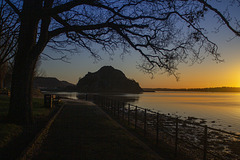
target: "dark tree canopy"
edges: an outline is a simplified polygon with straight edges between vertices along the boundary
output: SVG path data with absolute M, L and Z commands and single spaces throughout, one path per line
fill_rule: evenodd
M 0 65 L 1 65 L 10 60 L 14 55 L 16 51 L 17 45 L 17 38 L 19 26 L 18 22 L 18 18 L 17 16 L 6 3 L 1 0 L 0 7 Z
M 8 69 L 8 61 L 12 59 L 14 56 L 16 51 L 17 45 L 18 26 L 19 26 L 18 22 L 18 18 L 17 16 L 6 3 L 1 0 L 0 5 L 0 89 L 4 88 L 3 87 L 3 82 L 7 73 Z
M 218 48 L 216 44 L 209 39 L 205 33 L 205 29 L 200 27 L 200 23 L 206 14 L 210 12 L 219 20 L 219 25 L 216 26 L 226 25 L 236 36 L 240 36 L 239 29 L 239 21 L 233 17 L 229 17 L 228 12 L 222 13 L 210 4 L 225 3 L 229 5 L 239 5 L 239 1 L 232 0 L 228 2 L 220 1 L 192 0 L 188 1 L 182 0 L 124 0 L 120 1 L 114 0 L 109 1 L 103 0 L 99 1 L 71 0 L 66 1 L 62 0 L 39 0 L 34 2 L 34 5 L 40 4 L 37 12 L 38 16 L 38 36 L 37 43 L 41 43 L 40 38 L 43 33 L 48 39 L 48 46 L 55 49 L 70 50 L 65 48 L 68 45 L 74 45 L 88 50 L 94 57 L 99 58 L 99 54 L 94 50 L 94 46 L 97 42 L 105 51 L 112 53 L 116 48 L 121 48 L 126 53 L 131 47 L 136 50 L 143 56 L 144 62 L 141 66 L 145 71 L 150 72 L 155 68 L 160 68 L 174 75 L 178 63 L 184 61 L 188 58 L 194 61 L 200 60 L 199 54 L 205 52 L 214 56 L 216 60 L 219 60 Z M 14 7 L 17 14 L 20 13 L 23 8 Z M 43 22 L 51 21 L 48 25 Z
M 157 68 L 174 75 L 177 68 L 178 63 L 191 59 L 193 62 L 201 60 L 200 53 L 204 52 L 213 56 L 215 60 L 219 60 L 218 48 L 216 44 L 210 40 L 205 34 L 205 30 L 199 24 L 206 14 L 211 11 L 222 19 L 222 23 L 229 21 L 221 13 L 216 12 L 214 8 L 204 1 L 184 1 L 180 0 L 170 1 L 147 1 L 139 0 L 137 1 L 93 1 L 85 3 L 84 1 L 77 3 L 74 1 L 55 7 L 54 11 L 61 13 L 53 16 L 52 27 L 49 36 L 53 45 L 50 45 L 54 48 L 58 46 L 65 48 L 65 44 L 73 44 L 86 49 L 96 58 L 100 58 L 93 46 L 98 44 L 106 51 L 111 53 L 118 48 L 122 49 L 124 53 L 128 52 L 131 47 L 141 54 L 143 58 L 143 63 L 139 66 L 144 71 L 150 73 Z M 238 27 L 236 24 L 236 30 L 227 23 L 225 24 L 239 37 Z M 70 9 L 66 12 L 66 4 Z M 54 39 L 56 35 L 62 38 Z
M 240 5 L 239 0 L 232 0 L 228 2 L 216 0 L 217 1 L 203 0 L 120 0 L 91 0 L 24 0 L 20 1 L 9 0 L 5 0 L 15 13 L 19 16 L 20 22 L 20 29 L 18 50 L 15 60 L 15 67 L 13 75 L 12 92 L 11 105 L 9 115 L 13 115 L 16 113 L 15 104 L 13 101 L 17 99 L 15 95 L 23 93 L 19 92 L 13 93 L 17 90 L 21 90 L 25 95 L 30 96 L 31 90 L 31 86 L 27 86 L 20 88 L 16 85 L 27 81 L 28 85 L 32 83 L 32 77 L 28 77 L 26 74 L 33 75 L 33 69 L 39 56 L 47 45 L 53 49 L 73 51 L 65 47 L 69 45 L 78 48 L 83 48 L 89 51 L 95 58 L 99 58 L 98 52 L 93 47 L 97 45 L 107 52 L 112 53 L 117 49 L 122 49 L 123 53 L 128 52 L 131 48 L 137 51 L 143 58 L 143 63 L 139 66 L 144 72 L 152 73 L 156 68 L 176 76 L 176 72 L 178 63 L 190 60 L 193 62 L 201 60 L 200 53 L 211 54 L 217 62 L 219 59 L 218 46 L 208 38 L 204 29 L 200 24 L 202 19 L 209 14 L 215 15 L 219 22 L 218 26 L 225 26 L 238 37 L 240 36 L 239 16 L 235 18 L 228 15 L 228 10 L 222 12 L 214 8 L 214 4 L 228 3 L 225 6 Z M 22 104 L 31 104 L 31 98 L 26 98 Z M 29 106 L 23 110 L 27 112 L 31 112 Z M 21 81 L 21 75 L 26 75 Z M 24 115 L 29 116 L 29 114 Z

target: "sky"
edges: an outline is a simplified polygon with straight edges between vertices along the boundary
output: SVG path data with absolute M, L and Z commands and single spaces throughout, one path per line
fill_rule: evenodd
M 114 56 L 110 56 L 103 51 L 99 51 L 102 60 L 98 61 L 91 57 L 89 53 L 83 52 L 76 53 L 68 56 L 70 63 L 47 59 L 49 60 L 42 60 L 40 68 L 44 71 L 47 77 L 55 77 L 60 80 L 64 80 L 74 84 L 76 84 L 80 77 L 84 77 L 89 72 L 95 72 L 104 66 L 111 66 L 122 71 L 128 78 L 136 80 L 142 88 L 195 88 L 218 87 L 240 87 L 240 38 L 237 37 L 231 40 L 230 39 L 235 36 L 230 32 L 228 28 L 222 27 L 218 33 L 213 33 L 214 28 L 212 24 L 214 22 L 211 18 L 207 18 L 203 25 L 203 26 L 207 27 L 209 33 L 208 35 L 209 39 L 216 43 L 219 47 L 219 51 L 224 62 L 220 63 L 216 63 L 211 56 L 207 56 L 201 64 L 196 63 L 192 65 L 183 63 L 178 66 L 178 73 L 180 73 L 180 79 L 178 82 L 174 76 L 169 76 L 168 73 L 157 73 L 152 76 L 144 73 L 137 68 L 137 65 L 141 62 L 139 54 L 133 50 L 122 58 L 119 51 L 116 51 Z M 43 53 L 58 57 L 51 51 L 46 48 Z M 235 15 L 240 15 L 240 10 L 233 10 Z

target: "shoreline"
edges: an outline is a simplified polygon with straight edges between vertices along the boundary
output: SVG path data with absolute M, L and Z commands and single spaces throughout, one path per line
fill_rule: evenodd
M 210 88 L 178 88 L 180 89 L 174 88 L 143 88 L 144 92 L 149 92 L 164 91 L 179 91 L 194 92 L 239 92 L 240 94 L 240 87 L 212 87 Z

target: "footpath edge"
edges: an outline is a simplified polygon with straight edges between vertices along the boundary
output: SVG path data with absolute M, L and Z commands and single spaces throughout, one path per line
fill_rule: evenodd
M 50 128 L 53 123 L 58 115 L 60 114 L 63 109 L 65 105 L 64 103 L 59 109 L 50 119 L 47 123 L 35 137 L 33 140 L 26 148 L 21 154 L 17 160 L 29 160 L 33 158 L 33 157 L 37 152 L 40 148 L 43 142 L 46 138 L 48 134 Z

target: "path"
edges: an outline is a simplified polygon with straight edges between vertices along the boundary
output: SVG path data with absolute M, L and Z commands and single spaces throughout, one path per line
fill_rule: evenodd
M 90 160 L 150 160 L 160 160 L 161 158 L 154 152 L 135 137 L 110 118 L 98 107 L 91 103 L 83 101 L 76 102 L 72 101 L 72 102 L 69 101 L 65 106 L 52 125 L 49 131 L 48 136 L 45 142 L 42 146 L 40 153 L 36 157 L 32 158 L 37 160 L 58 159 L 65 159 L 69 160 L 73 159 Z

